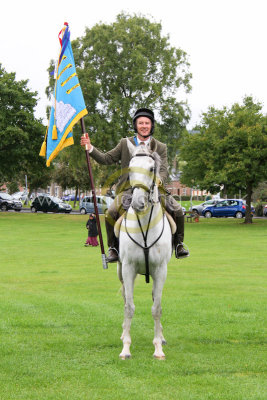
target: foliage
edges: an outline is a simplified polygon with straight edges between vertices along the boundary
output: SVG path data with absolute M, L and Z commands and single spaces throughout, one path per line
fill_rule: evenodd
M 264 216 L 263 215 L 263 208 L 264 206 L 262 202 L 260 201 L 256 203 L 255 206 L 255 214 L 260 217 Z
M 60 153 L 56 161 L 53 176 L 54 181 L 61 185 L 63 189 L 70 188 L 74 188 L 79 189 L 85 192 L 91 190 L 91 182 L 90 182 L 87 164 L 84 149 L 80 145 L 79 134 L 79 127 L 76 127 L 73 132 L 74 136 L 74 145 L 70 146 Z M 106 176 L 107 172 L 103 169 L 92 159 L 90 159 L 91 166 L 94 172 L 93 173 L 94 183 L 100 185 L 106 180 Z
M 9 194 L 14 194 L 14 193 L 19 191 L 19 186 L 17 181 L 12 181 L 8 183 L 7 184 L 6 186 Z
M 19 181 L 24 181 L 24 174 L 28 176 L 29 187 L 33 188 L 41 186 L 48 174 L 44 172 L 44 161 L 38 156 L 45 131 L 45 129 L 41 122 L 34 117 L 34 111 L 37 101 L 36 97 L 38 93 L 29 91 L 27 86 L 28 82 L 27 80 L 16 81 L 16 77 L 15 73 L 7 73 L 0 63 L 0 182 Z
M 191 75 L 188 71 L 189 66 L 185 52 L 170 45 L 168 36 L 162 36 L 161 24 L 152 22 L 141 16 L 132 16 L 120 13 L 114 23 L 109 25 L 100 23 L 91 28 L 87 28 L 84 36 L 72 42 L 72 46 L 78 74 L 89 115 L 85 117 L 85 123 L 94 145 L 103 151 L 107 151 L 114 147 L 122 137 L 133 135 L 132 117 L 137 107 L 150 107 L 155 110 L 158 121 L 155 134 L 158 139 L 167 143 L 169 152 L 169 159 L 172 160 L 176 154 L 178 141 L 189 118 L 189 112 L 187 104 L 182 101 L 177 101 L 177 93 L 182 90 L 186 92 L 190 90 L 190 81 Z M 106 178 L 116 167 L 101 167 Z M 47 96 L 51 95 L 53 88 L 53 80 L 50 74 L 50 84 L 47 90 Z M 51 61 L 48 69 L 49 73 L 54 69 L 54 65 Z
M 181 261 L 172 258 L 168 267 L 168 276 L 164 287 L 162 303 L 162 324 L 167 342 L 165 363 L 153 359 L 153 320 L 151 314 L 151 296 L 152 284 L 145 284 L 143 275 L 136 278 L 134 295 L 136 309 L 132 324 L 132 360 L 122 361 L 118 357 L 122 345 L 120 339 L 124 308 L 115 266 L 109 265 L 109 270 L 103 270 L 99 248 L 82 247 L 87 235 L 85 226 L 88 216 L 76 215 L 28 214 L 0 213 L 1 236 L 0 297 L 0 322 L 1 330 L 0 361 L 0 399 L 41 400 L 87 400 L 91 399 L 118 400 L 174 400 L 266 400 L 267 385 L 266 352 L 267 321 L 264 312 L 267 300 L 266 285 L 267 274 L 265 253 L 267 220 L 257 220 L 249 227 L 233 219 L 203 219 L 197 224 L 186 223 L 186 241 L 190 247 L 191 257 Z
M 253 197 L 253 201 L 258 201 L 258 200 L 262 201 L 267 202 L 267 181 L 263 182 L 261 182 L 258 187 L 254 190 Z
M 252 97 L 245 97 L 242 105 L 234 104 L 229 110 L 225 107 L 220 110 L 210 107 L 207 113 L 203 113 L 202 122 L 193 134 L 189 134 L 185 137 L 183 147 L 181 153 L 181 157 L 188 163 L 184 166 L 181 181 L 189 186 L 197 185 L 201 190 L 205 189 L 213 193 L 217 193 L 223 186 L 225 194 L 240 190 L 246 199 L 247 205 L 245 222 L 252 223 L 252 218 L 250 212 L 252 191 L 263 181 L 267 179 L 267 172 L 266 166 L 267 158 L 267 118 L 261 114 L 262 105 L 258 103 L 254 103 Z

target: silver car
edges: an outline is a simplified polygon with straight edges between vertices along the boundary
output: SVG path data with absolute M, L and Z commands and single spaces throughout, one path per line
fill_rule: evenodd
M 198 213 L 200 215 L 202 214 L 202 210 L 206 207 L 208 206 L 212 206 L 216 204 L 223 199 L 211 199 L 206 201 L 201 204 L 197 205 L 193 205 L 192 207 L 192 211 Z
M 80 202 L 79 210 L 81 214 L 93 213 L 95 212 L 93 199 L 92 196 L 85 196 Z M 98 211 L 99 214 L 104 214 L 109 207 L 113 201 L 113 198 L 112 198 L 108 196 L 98 196 L 97 194 L 96 199 Z

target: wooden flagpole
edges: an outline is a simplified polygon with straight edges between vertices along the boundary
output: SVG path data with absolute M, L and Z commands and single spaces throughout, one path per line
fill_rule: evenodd
M 87 164 L 89 175 L 92 191 L 93 200 L 95 211 L 98 230 L 100 244 L 102 256 L 102 261 L 103 269 L 108 269 L 108 264 L 107 264 L 103 241 L 99 216 L 96 199 L 95 188 L 93 178 L 91 165 L 89 152 L 87 148 L 85 148 L 85 152 L 86 156 Z M 86 132 L 85 127 L 84 120 L 82 117 L 80 120 L 82 133 L 84 136 Z

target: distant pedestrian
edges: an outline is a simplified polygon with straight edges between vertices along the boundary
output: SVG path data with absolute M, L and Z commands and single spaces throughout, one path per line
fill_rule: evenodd
M 86 242 L 85 245 L 86 246 L 92 245 L 93 246 L 98 246 L 99 244 L 97 239 L 98 233 L 95 214 L 91 213 L 88 220 L 86 224 L 86 228 L 88 229 L 88 237 Z

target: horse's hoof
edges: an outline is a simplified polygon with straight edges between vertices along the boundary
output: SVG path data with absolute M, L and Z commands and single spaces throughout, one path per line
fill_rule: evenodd
M 167 345 L 167 341 L 165 339 L 163 340 L 162 341 L 162 345 Z
M 121 358 L 121 360 L 131 359 L 131 354 L 121 355 L 121 353 L 119 357 Z
M 160 360 L 165 360 L 165 355 L 158 356 L 154 354 L 155 355 L 153 355 L 155 359 Z

